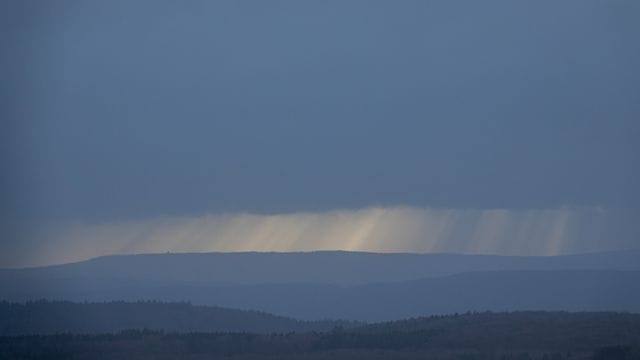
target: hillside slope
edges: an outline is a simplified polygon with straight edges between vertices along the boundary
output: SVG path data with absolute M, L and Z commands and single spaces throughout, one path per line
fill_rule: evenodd
M 327 331 L 337 326 L 344 327 L 356 326 L 356 323 L 333 321 L 321 321 L 313 322 L 297 320 L 256 311 L 192 305 L 187 303 L 137 302 L 82 303 L 37 301 L 24 304 L 0 302 L 0 336 L 35 334 L 58 334 L 62 333 L 87 334 L 111 333 L 129 329 L 142 329 L 172 332 L 230 332 L 277 333 L 319 331 Z

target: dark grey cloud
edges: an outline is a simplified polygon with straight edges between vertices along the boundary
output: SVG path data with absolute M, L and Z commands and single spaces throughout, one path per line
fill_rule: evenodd
M 638 208 L 640 120 L 640 5 L 635 1 L 413 1 L 107 1 L 3 1 L 3 99 L 3 118 L 8 119 L 6 168 L 13 172 L 3 190 L 20 198 L 14 204 L 29 204 L 28 212 L 47 218 L 98 220 L 240 211 L 275 213 L 395 205 L 458 208 L 532 208 L 581 207 Z

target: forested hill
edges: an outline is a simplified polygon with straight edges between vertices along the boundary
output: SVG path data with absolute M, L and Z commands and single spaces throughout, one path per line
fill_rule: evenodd
M 437 316 L 361 326 L 349 329 L 337 327 L 330 331 L 324 332 L 255 334 L 245 333 L 168 333 L 138 330 L 129 330 L 114 334 L 96 335 L 0 336 L 0 359 L 80 358 L 121 359 L 125 358 L 148 359 L 271 359 L 333 359 L 429 359 L 452 360 L 456 359 L 523 360 L 635 360 L 640 359 L 640 314 L 616 313 L 514 312 L 510 313 L 472 313 Z
M 586 346 L 586 342 L 595 341 L 603 345 L 615 343 L 632 343 L 640 345 L 640 313 L 606 312 L 525 311 L 515 312 L 474 312 L 437 316 L 421 317 L 364 325 L 346 331 L 364 334 L 427 332 L 438 335 L 431 340 L 451 338 L 455 333 L 456 341 L 463 345 L 479 344 L 489 338 L 496 343 L 510 343 L 524 348 L 537 346 L 536 344 L 543 343 L 556 348 L 560 348 L 573 341 L 575 347 Z
M 169 303 L 152 301 L 128 302 L 80 303 L 56 301 L 52 302 L 43 300 L 23 304 L 4 302 L 0 302 L 0 335 L 41 334 L 71 333 L 82 334 L 112 333 L 127 329 L 144 329 L 174 332 L 247 332 L 256 333 L 324 331 L 337 327 L 349 327 L 358 324 L 354 322 L 334 321 L 302 321 L 261 312 L 240 310 L 208 306 L 195 306 L 188 303 Z

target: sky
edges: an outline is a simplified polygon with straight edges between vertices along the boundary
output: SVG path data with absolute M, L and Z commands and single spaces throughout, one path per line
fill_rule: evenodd
M 0 4 L 2 155 L 2 231 L 0 267 L 43 264 L 116 252 L 179 250 L 309 250 L 330 247 L 359 250 L 458 251 L 509 254 L 546 254 L 640 247 L 640 41 L 640 3 L 634 0 L 500 1 L 442 0 L 254 1 L 26 1 L 8 0 Z M 227 225 L 203 226 L 200 237 L 165 242 L 166 236 L 104 236 L 104 229 L 155 225 L 164 218 L 190 222 L 234 218 L 290 219 L 278 226 L 282 239 L 270 247 L 264 237 L 220 237 Z M 503 216 L 486 239 L 461 248 L 460 242 L 475 238 L 464 230 L 483 223 L 479 220 L 453 221 L 464 240 L 435 235 L 437 220 L 453 211 L 456 218 Z M 348 235 L 319 236 L 317 231 L 298 236 L 304 216 L 333 219 L 336 213 L 348 213 Z M 356 248 L 350 240 L 360 233 L 363 213 L 395 229 L 387 238 L 368 236 Z M 552 224 L 562 223 L 563 216 L 573 218 L 571 235 L 562 235 L 551 252 Z M 523 226 L 542 230 L 518 237 L 510 231 Z M 92 230 L 80 239 L 75 236 L 79 228 Z M 401 225 L 419 218 L 407 233 Z M 343 228 L 336 219 L 328 227 Z

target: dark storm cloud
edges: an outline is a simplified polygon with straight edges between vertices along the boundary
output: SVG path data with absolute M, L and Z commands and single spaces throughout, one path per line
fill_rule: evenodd
M 640 5 L 634 1 L 569 1 L 137 1 L 3 2 L 3 61 L 5 105 L 3 115 L 12 125 L 10 168 L 16 171 L 16 192 L 27 198 L 37 216 L 92 220 L 241 211 L 270 213 L 386 205 L 469 208 L 637 207 L 640 97 Z

